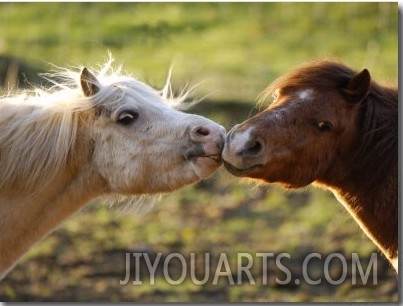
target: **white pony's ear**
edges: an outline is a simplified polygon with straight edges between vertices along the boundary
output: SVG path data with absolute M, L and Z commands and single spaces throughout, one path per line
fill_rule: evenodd
M 100 83 L 94 75 L 85 67 L 84 67 L 81 72 L 80 77 L 80 82 L 81 88 L 85 96 L 87 97 L 95 95 L 100 89 L 101 85 Z

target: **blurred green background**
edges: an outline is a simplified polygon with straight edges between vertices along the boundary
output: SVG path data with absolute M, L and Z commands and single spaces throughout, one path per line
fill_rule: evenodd
M 18 85 L 22 87 L 38 82 L 37 72 L 53 69 L 49 63 L 64 67 L 87 65 L 92 68 L 106 61 L 108 49 L 126 71 L 157 87 L 163 86 L 169 67 L 173 65 L 173 81 L 175 88 L 198 84 L 195 94 L 196 98 L 207 96 L 206 100 L 190 110 L 215 120 L 228 128 L 254 114 L 256 97 L 274 79 L 291 68 L 313 59 L 332 59 L 340 61 L 356 69 L 368 68 L 374 79 L 384 84 L 397 85 L 398 73 L 398 3 L 0 3 L 0 86 L 10 79 L 10 67 L 18 67 Z M 329 192 L 309 187 L 295 191 L 286 191 L 274 186 L 257 186 L 231 176 L 222 169 L 211 178 L 161 198 L 147 214 L 139 212 L 124 214 L 98 200 L 68 220 L 52 234 L 36 245 L 0 284 L 0 301 L 149 301 L 214 302 L 269 301 L 398 302 L 397 278 L 387 262 L 378 254 L 378 284 L 352 285 L 350 266 L 347 280 L 338 286 L 323 281 L 319 286 L 304 284 L 277 285 L 274 277 L 286 278 L 280 270 L 270 271 L 268 285 L 249 285 L 246 278 L 243 284 L 230 286 L 227 282 L 197 286 L 188 279 L 178 286 L 167 284 L 160 273 L 154 285 L 148 285 L 146 273 L 141 286 L 118 284 L 125 276 L 125 252 L 146 252 L 153 256 L 160 251 L 165 256 L 175 251 L 185 255 L 194 252 L 202 257 L 207 252 L 218 257 L 221 252 L 236 256 L 237 252 L 288 252 L 292 258 L 284 263 L 293 273 L 293 277 L 301 278 L 302 261 L 307 254 L 316 252 L 325 257 L 335 251 L 349 258 L 354 251 L 367 261 L 376 248 Z M 340 273 L 337 266 L 332 272 L 335 280 Z

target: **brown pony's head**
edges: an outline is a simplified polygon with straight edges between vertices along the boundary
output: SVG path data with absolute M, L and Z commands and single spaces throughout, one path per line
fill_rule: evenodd
M 340 64 L 329 62 L 315 62 L 286 74 L 275 81 L 267 88 L 262 97 L 265 101 L 270 96 L 274 96 L 274 102 L 265 110 L 246 121 L 236 126 L 228 133 L 225 146 L 222 154 L 227 170 L 235 175 L 261 179 L 267 182 L 278 182 L 283 184 L 287 187 L 301 187 L 321 179 L 326 175 L 344 168 L 337 165 L 342 161 L 350 160 L 351 153 L 358 144 L 358 127 L 360 123 L 360 110 L 365 99 L 370 91 L 371 79 L 369 72 L 365 69 L 358 73 Z M 342 174 L 332 173 L 337 176 Z

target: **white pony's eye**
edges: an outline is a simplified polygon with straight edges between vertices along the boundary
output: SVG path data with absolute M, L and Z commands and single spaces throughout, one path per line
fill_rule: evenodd
M 118 115 L 117 122 L 118 123 L 125 126 L 132 124 L 138 117 L 139 115 L 137 112 L 133 111 L 123 111 Z

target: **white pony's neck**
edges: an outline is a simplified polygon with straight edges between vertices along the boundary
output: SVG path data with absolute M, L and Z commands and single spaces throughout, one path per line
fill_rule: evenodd
M 0 238 L 0 279 L 13 267 L 21 256 L 43 237 L 53 230 L 67 218 L 92 199 L 105 192 L 105 182 L 91 167 L 90 161 L 92 148 L 87 135 L 81 132 L 80 125 L 77 122 L 77 131 L 74 142 L 66 144 L 70 147 L 68 152 L 75 152 L 74 156 L 66 156 L 61 164 L 56 165 L 54 169 L 47 169 L 47 175 L 40 177 L 40 181 L 35 190 L 20 188 L 0 189 L 0 227 L 2 231 Z M 58 145 L 49 141 L 46 145 Z M 44 168 L 50 166 L 44 164 Z
M 88 202 L 103 192 L 103 183 L 101 178 L 96 179 L 96 177 L 88 168 L 78 173 L 72 170 L 56 177 L 51 185 L 33 196 L 27 197 L 24 195 L 14 195 L 13 198 L 0 196 L 0 227 L 2 230 L 0 237 L 0 280 L 16 263 L 20 257 L 38 241 L 47 234 L 53 230 L 67 218 L 82 207 Z

